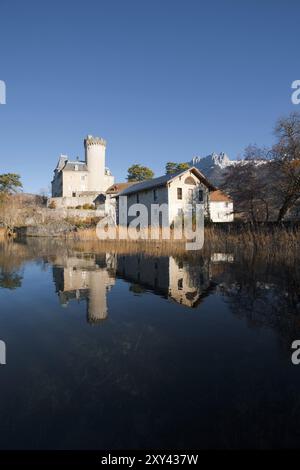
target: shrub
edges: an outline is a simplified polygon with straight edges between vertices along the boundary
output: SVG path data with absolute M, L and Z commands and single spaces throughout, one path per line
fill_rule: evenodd
M 85 203 L 82 207 L 84 210 L 91 210 L 89 209 L 94 210 L 95 208 L 96 207 L 92 204 Z
M 51 201 L 48 207 L 51 209 L 55 209 L 56 208 L 56 204 L 55 201 Z

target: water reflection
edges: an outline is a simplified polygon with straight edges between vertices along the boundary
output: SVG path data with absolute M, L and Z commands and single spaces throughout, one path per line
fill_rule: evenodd
M 98 247 L 86 244 L 76 245 L 54 240 L 29 240 L 23 243 L 0 244 L 0 336 L 8 345 L 8 364 L 1 369 L 0 414 L 2 428 L 0 448 L 66 449 L 75 448 L 137 448 L 278 447 L 299 446 L 299 404 L 300 370 L 291 363 L 291 341 L 300 338 L 300 269 L 297 259 L 266 259 L 263 253 L 231 253 L 211 252 L 189 255 L 157 253 L 103 252 Z
M 149 258 L 141 255 L 129 256 L 118 256 L 117 265 L 117 275 L 124 279 L 161 295 L 187 307 L 195 308 L 201 301 L 215 286 L 211 280 L 210 264 L 201 257 L 195 263 L 170 256 L 171 257 L 153 257 Z
M 129 290 L 135 294 L 141 294 L 148 290 L 190 308 L 195 308 L 214 288 L 216 284 L 212 281 L 211 264 L 207 259 L 200 258 L 194 263 L 173 257 L 149 257 L 141 255 L 120 255 L 108 253 L 104 254 L 80 254 L 69 256 L 57 256 L 53 261 L 53 277 L 61 305 L 65 307 L 72 301 L 85 301 L 87 310 L 87 322 L 96 323 L 106 319 L 108 315 L 107 294 L 114 287 L 116 277 L 121 278 L 131 283 Z
M 32 260 L 41 267 L 51 265 L 55 288 L 61 306 L 72 308 L 73 302 L 83 302 L 86 306 L 86 317 L 89 324 L 100 323 L 108 317 L 108 293 L 113 289 L 118 278 L 122 279 L 129 283 L 129 290 L 135 295 L 142 295 L 148 291 L 188 308 L 200 308 L 205 298 L 215 293 L 222 296 L 234 315 L 247 320 L 249 326 L 267 326 L 277 330 L 287 338 L 294 338 L 300 327 L 300 269 L 297 261 L 284 263 L 266 262 L 261 254 L 253 254 L 249 257 L 239 254 L 214 252 L 188 257 L 177 254 L 173 256 L 136 254 L 86 252 L 82 247 L 78 249 L 58 241 L 30 240 L 24 243 L 0 244 L 0 288 L 16 289 L 22 286 L 24 265 Z
M 22 283 L 23 276 L 22 261 L 22 247 L 20 251 L 16 245 L 11 243 L 7 244 L 0 243 L 0 288 L 15 289 L 21 287 Z
M 61 305 L 66 307 L 70 301 L 74 300 L 78 301 L 85 300 L 87 305 L 87 321 L 90 323 L 97 323 L 105 319 L 108 315 L 107 300 L 107 292 L 112 288 L 115 283 L 115 257 L 108 254 L 102 254 L 104 255 L 74 256 L 57 257 L 53 270 L 53 277 Z

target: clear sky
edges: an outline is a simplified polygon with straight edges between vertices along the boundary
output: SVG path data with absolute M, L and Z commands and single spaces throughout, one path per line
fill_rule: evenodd
M 218 0 L 179 0 L 62 0 L 34 1 L 0 0 L 0 79 L 7 83 L 7 105 L 0 105 L 0 173 L 17 172 L 21 174 L 25 191 L 36 192 L 48 186 L 60 153 L 83 158 L 83 140 L 86 134 L 100 135 L 108 141 L 106 162 L 118 181 L 125 180 L 128 166 L 134 163 L 144 164 L 152 168 L 157 176 L 163 173 L 166 161 L 188 161 L 195 155 L 205 156 L 213 151 L 224 151 L 235 159 L 250 142 L 268 146 L 273 140 L 272 131 L 276 119 L 292 111 L 300 111 L 300 106 L 291 104 L 291 83 L 300 77 L 300 0 Z

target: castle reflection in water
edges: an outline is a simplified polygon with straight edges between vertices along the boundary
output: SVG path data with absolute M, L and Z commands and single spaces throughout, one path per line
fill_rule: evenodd
M 64 257 L 55 261 L 58 264 L 53 266 L 53 273 L 56 289 L 62 306 L 67 306 L 70 301 L 76 300 L 78 301 L 85 300 L 87 307 L 87 319 L 89 323 L 95 323 L 105 319 L 108 315 L 107 304 L 107 293 L 115 283 L 115 257 L 108 255 L 77 255 L 70 257 Z
M 81 255 L 77 253 L 77 255 L 56 257 L 53 267 L 54 281 L 61 305 L 66 306 L 73 301 L 85 301 L 87 310 L 87 322 L 96 323 L 106 319 L 108 315 L 107 294 L 114 286 L 116 278 L 122 278 L 130 283 L 130 290 L 136 294 L 141 294 L 148 290 L 190 308 L 195 308 L 214 288 L 216 284 L 213 280 L 214 270 L 222 259 L 198 259 L 194 264 L 173 256 L 159 257 L 148 257 L 141 255 L 95 254 L 85 254 Z

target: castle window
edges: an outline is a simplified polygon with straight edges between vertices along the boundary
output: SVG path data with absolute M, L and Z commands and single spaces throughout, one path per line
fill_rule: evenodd
M 183 278 L 179 279 L 178 280 L 178 290 L 182 290 L 183 288 Z
M 182 188 L 177 188 L 177 199 L 182 200 Z

